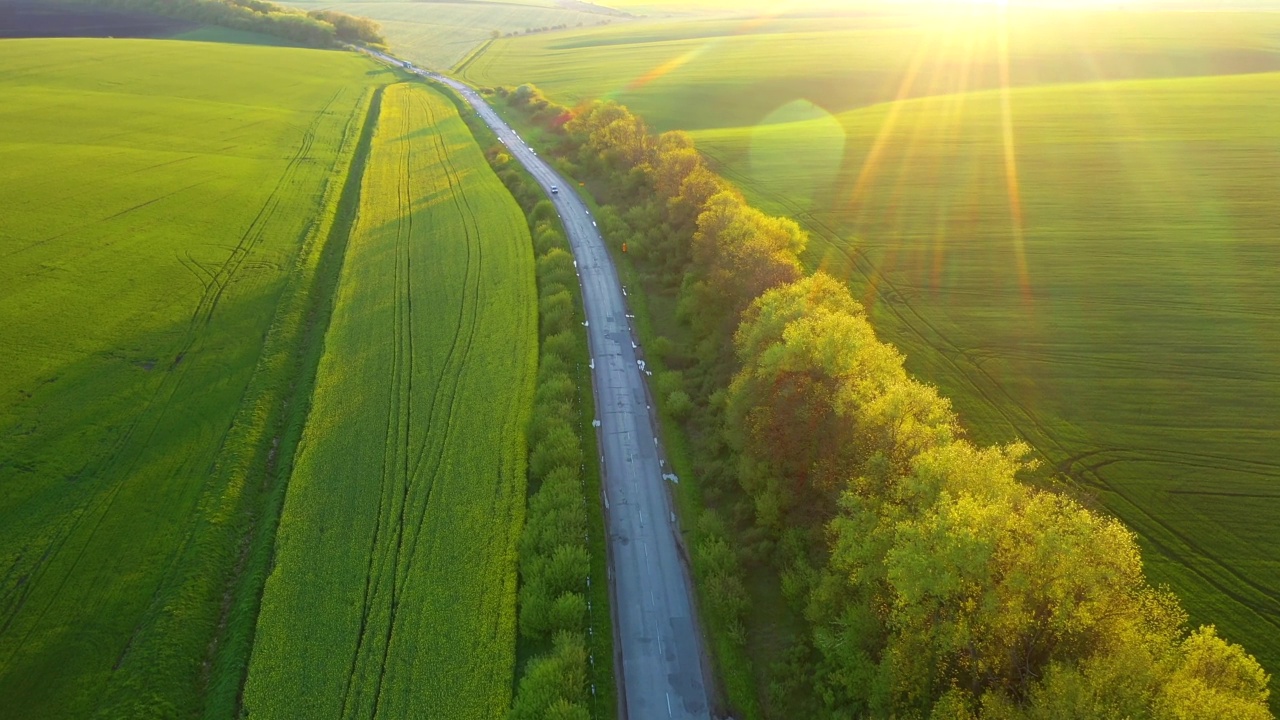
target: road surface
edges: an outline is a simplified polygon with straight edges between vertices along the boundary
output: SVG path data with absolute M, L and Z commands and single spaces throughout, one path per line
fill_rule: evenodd
M 407 68 L 448 85 L 459 92 L 548 193 L 563 221 L 580 276 L 593 369 L 594 390 L 602 463 L 605 512 L 614 587 L 615 642 L 620 659 L 620 689 L 627 720 L 710 720 L 700 641 L 691 600 L 691 583 L 677 547 L 675 518 L 667 488 L 654 419 L 647 402 L 646 377 L 626 306 L 624 290 L 587 206 L 566 181 L 531 150 L 476 92 L 466 85 L 440 75 Z M 552 185 L 562 190 L 552 195 Z

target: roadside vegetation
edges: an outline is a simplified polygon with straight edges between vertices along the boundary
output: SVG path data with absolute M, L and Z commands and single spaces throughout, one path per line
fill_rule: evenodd
M 0 217 L 0 318 L 0 563 L 0 693 L 8 716 L 49 718 L 232 715 L 272 538 L 272 527 L 300 427 L 342 238 L 343 190 L 375 86 L 391 77 L 359 57 L 274 48 L 156 41 L 9 40 L 0 44 L 0 84 L 6 103 L 0 114 Z
M 549 716 L 586 719 L 594 716 L 589 685 L 594 679 L 587 630 L 612 635 L 607 605 L 591 607 L 591 578 L 597 587 L 607 586 L 607 578 L 592 571 L 590 535 L 600 530 L 587 522 L 596 508 L 598 493 L 589 493 L 583 441 L 584 401 L 589 402 L 589 377 L 581 368 L 586 336 L 581 327 L 576 273 L 566 239 L 556 223 L 554 210 L 545 199 L 535 206 L 531 218 L 537 258 L 539 325 L 541 349 L 530 441 L 529 472 L 529 507 L 520 544 L 519 630 L 528 654 L 510 716 L 514 720 L 535 720 Z
M 390 85 L 385 92 L 361 193 L 359 218 L 346 257 L 312 403 L 277 537 L 275 563 L 265 590 L 245 695 L 245 710 L 253 717 L 437 717 L 490 719 L 504 715 L 510 706 L 515 666 L 517 569 L 526 498 L 526 437 L 537 369 L 535 283 L 529 233 L 519 208 L 491 170 L 470 133 L 447 98 L 419 84 Z
M 1175 595 L 1146 581 L 1136 537 L 1127 528 L 1063 494 L 1041 490 L 1023 481 L 1032 465 L 1026 445 L 985 446 L 966 439 L 949 401 L 907 373 L 901 353 L 877 338 L 865 311 L 842 282 L 824 273 L 807 274 L 800 259 L 810 238 L 794 221 L 764 214 L 708 168 L 686 133 L 652 134 L 640 119 L 615 103 L 593 102 L 569 112 L 526 87 L 497 93 L 541 124 L 567 173 L 585 179 L 602 203 L 601 226 L 616 247 L 624 243 L 646 290 L 648 309 L 670 308 L 657 323 L 670 336 L 651 339 L 665 365 L 659 396 L 668 417 L 682 418 L 693 448 L 692 491 L 708 509 L 686 521 L 713 648 L 726 675 L 729 709 L 746 717 L 907 716 L 1012 718 L 1108 714 L 1160 717 L 1269 717 L 1267 675 L 1255 660 L 1205 626 L 1192 630 Z M 756 597 L 776 602 L 766 624 L 752 619 Z M 754 632 L 770 632 L 768 654 Z
M 517 651 L 520 662 L 518 688 L 509 718 L 611 718 L 616 716 L 612 615 L 600 474 L 594 447 L 584 445 L 595 436 L 591 371 L 576 267 L 557 212 L 536 182 L 508 153 L 505 147 L 459 98 L 453 95 L 478 141 L 487 146 L 487 160 L 527 214 L 533 241 L 538 289 L 540 358 L 530 432 L 529 503 L 520 545 L 519 640 Z

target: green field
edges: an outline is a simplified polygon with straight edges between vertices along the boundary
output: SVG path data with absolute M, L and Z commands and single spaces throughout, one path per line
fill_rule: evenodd
M 954 93 L 1001 86 L 1002 34 L 989 21 L 961 16 L 936 20 L 908 14 L 883 12 L 866 16 L 784 16 L 755 19 L 708 19 L 645 21 L 499 40 L 465 67 L 463 78 L 479 85 L 535 84 L 563 105 L 598 98 L 617 99 L 658 129 L 703 129 L 752 126 L 790 119 L 797 110 L 810 107 L 833 114 L 896 99 Z M 1008 39 L 1009 81 L 1014 86 L 1129 78 L 1166 77 L 1280 70 L 1280 14 L 1224 13 L 1207 17 L 1193 13 L 1131 14 L 1023 12 L 1010 14 Z
M 526 33 L 544 28 L 561 27 L 574 28 L 624 20 L 626 16 L 601 6 L 569 3 L 562 5 L 550 0 L 464 0 L 383 2 L 379 0 L 346 0 L 339 2 L 324 0 L 290 0 L 281 4 L 306 10 L 330 9 L 370 18 L 381 24 L 390 49 L 397 55 L 422 67 L 443 70 L 453 67 L 479 46 L 490 40 L 494 31 L 501 35 Z
M 531 243 L 522 212 L 491 170 L 450 100 L 421 86 L 392 85 L 385 94 L 362 191 L 359 219 L 347 254 L 310 413 L 278 533 L 275 567 L 266 587 L 245 697 L 246 710 L 256 717 L 502 717 L 510 703 L 515 659 L 516 542 L 525 512 L 525 438 L 536 366 L 536 312 Z
M 286 366 L 305 324 L 303 313 L 373 86 L 388 75 L 355 55 L 302 50 L 148 40 L 7 40 L 0 43 L 0 361 L 0 643 L 0 697 L 7 717 L 169 717 L 197 715 L 214 689 L 235 697 L 237 679 L 223 679 L 222 641 L 246 630 L 243 618 L 230 612 L 264 498 L 273 479 L 248 472 L 276 469 L 274 419 L 292 391 Z
M 1150 577 L 1173 586 L 1197 622 L 1212 623 L 1280 673 L 1280 375 L 1280 291 L 1273 279 L 1280 256 L 1273 199 L 1280 195 L 1280 73 L 1280 14 L 1206 13 L 1141 15 L 1014 13 L 1005 46 L 998 25 L 950 24 L 885 14 L 864 18 L 786 17 L 760 21 L 703 20 L 641 24 L 499 41 L 466 68 L 476 84 L 535 83 L 560 103 L 608 96 L 630 105 L 660 129 L 687 128 L 719 169 L 767 211 L 795 216 L 815 235 L 806 262 L 847 277 L 874 315 L 879 333 L 907 353 L 911 371 L 952 397 L 970 432 L 983 443 L 1026 438 L 1042 458 L 1042 479 L 1069 478 L 1082 499 L 1119 516 L 1142 536 Z

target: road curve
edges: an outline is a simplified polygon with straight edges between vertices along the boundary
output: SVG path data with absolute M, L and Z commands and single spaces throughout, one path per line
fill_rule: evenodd
M 384 55 L 383 59 L 452 87 L 463 97 L 547 192 L 561 217 L 576 260 L 586 315 L 602 466 L 605 512 L 614 591 L 615 643 L 620 661 L 619 686 L 627 720 L 710 720 L 710 710 L 689 577 L 677 546 L 677 527 L 666 483 L 654 418 L 647 401 L 646 379 L 619 278 L 588 208 L 566 180 L 535 154 L 473 89 L 452 79 L 410 67 Z M 552 194 L 553 185 L 563 190 Z

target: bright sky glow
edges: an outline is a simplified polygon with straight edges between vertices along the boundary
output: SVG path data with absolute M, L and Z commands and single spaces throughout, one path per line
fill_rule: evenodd
M 1218 10 L 1227 9 L 1280 10 L 1280 0 L 694 0 L 612 0 L 608 5 L 621 8 L 635 8 L 645 10 L 686 12 L 694 14 L 702 12 L 750 14 L 757 13 L 768 14 L 822 10 L 829 11 L 851 11 L 870 8 L 883 9 L 925 8 L 1005 5 L 1012 8 L 1024 7 L 1093 9 L 1118 7 L 1140 9 L 1187 9 Z

